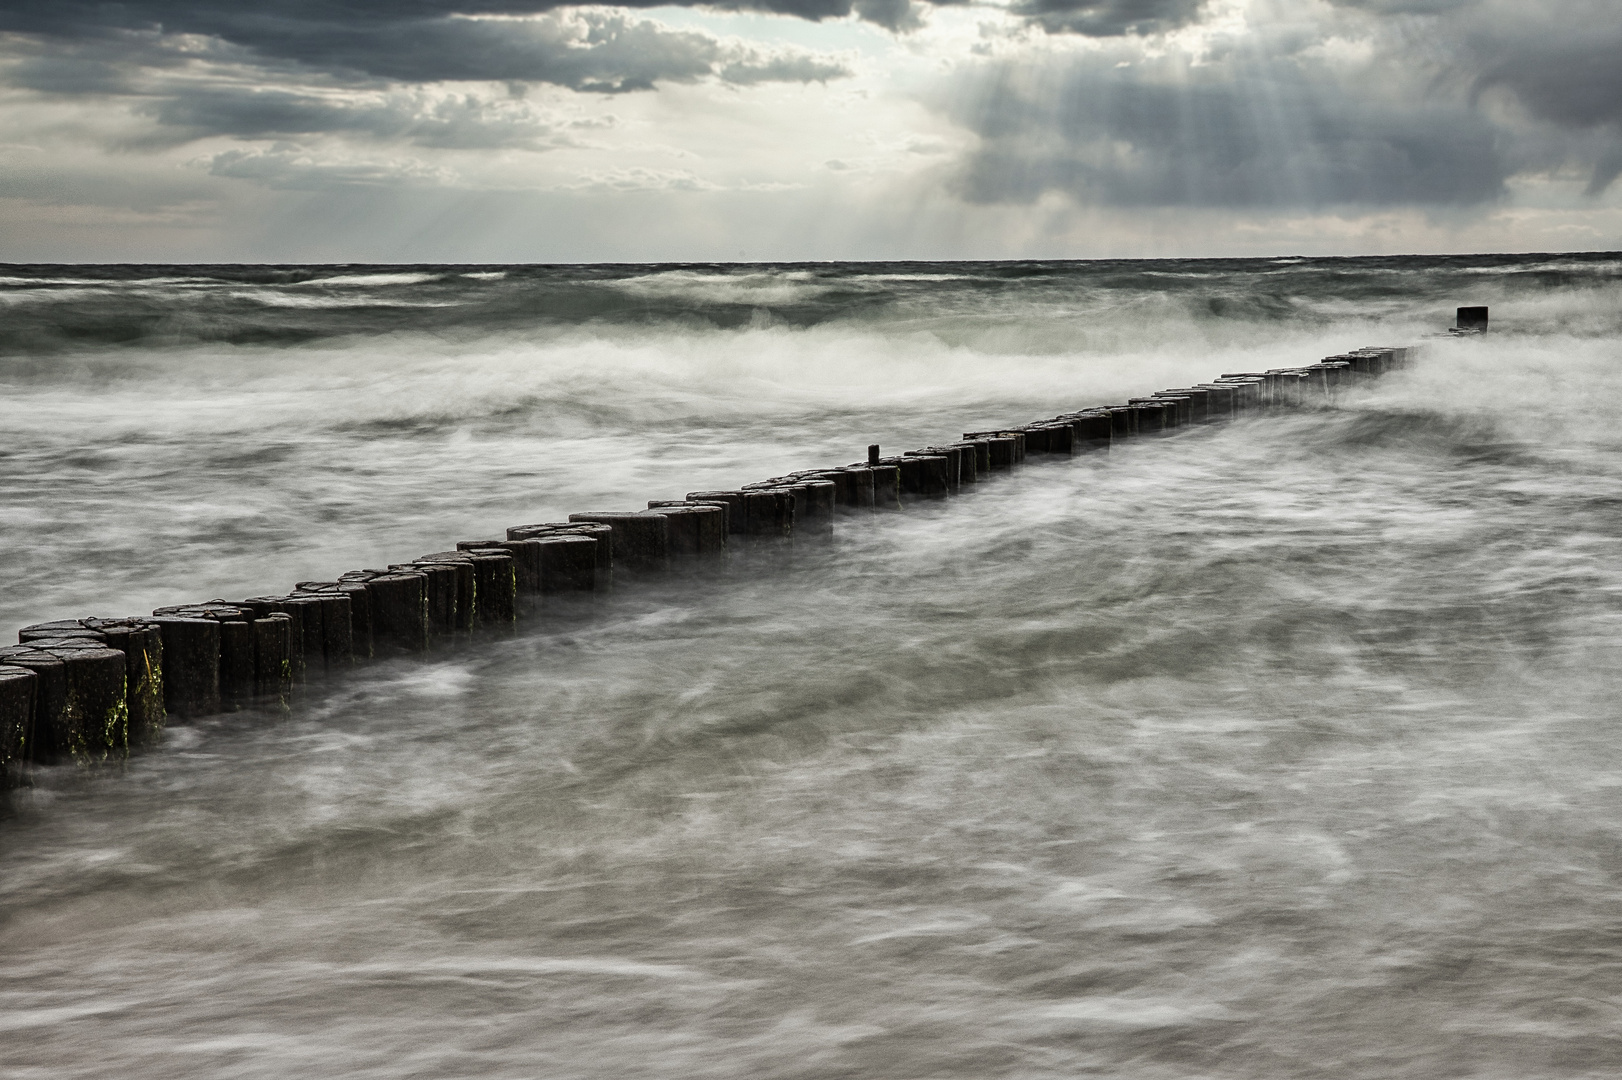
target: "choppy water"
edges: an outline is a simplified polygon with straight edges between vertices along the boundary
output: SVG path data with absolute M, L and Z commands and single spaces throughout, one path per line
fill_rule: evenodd
M 181 729 L 119 772 L 48 772 L 0 827 L 0 1076 L 959 1077 L 1614 1077 L 1622 1065 L 1622 526 L 1622 256 L 1078 264 L 609 268 L 7 268 L 0 279 L 1 626 L 267 590 L 444 547 L 507 526 L 856 459 L 869 441 L 898 449 L 1233 371 L 1299 363 L 1363 344 L 1405 344 L 1446 326 L 1457 304 L 1492 304 L 1491 336 L 1433 342 L 1422 365 L 1329 412 L 1243 422 L 1049 466 L 781 553 L 737 551 L 727 565 L 566 607 L 517 638 L 312 689 L 291 716 L 240 714 Z

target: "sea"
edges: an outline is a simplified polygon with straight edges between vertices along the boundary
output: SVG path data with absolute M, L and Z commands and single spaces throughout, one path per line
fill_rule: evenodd
M 905 449 L 1239 372 L 1305 364 L 1362 345 L 1423 345 L 1418 363 L 1323 407 L 1205 426 L 1072 459 L 1041 459 L 957 497 L 839 521 L 832 540 L 735 546 L 725 559 L 547 604 L 516 633 L 308 684 L 291 704 L 178 723 L 122 764 L 38 768 L 0 817 L 0 1077 L 928 1080 L 999 1077 L 1158 1080 L 1522 1080 L 1622 1076 L 1622 253 L 1082 262 L 512 266 L 0 266 L 0 632 L 51 619 L 141 614 L 163 604 L 269 594 L 585 511 L 613 510 Z M 1459 305 L 1491 306 L 1487 335 L 1447 335 Z

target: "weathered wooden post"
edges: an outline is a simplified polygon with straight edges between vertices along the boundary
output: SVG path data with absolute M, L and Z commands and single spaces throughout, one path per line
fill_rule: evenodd
M 24 745 L 24 756 L 27 762 L 42 764 L 48 763 L 68 753 L 68 740 L 63 731 L 67 692 L 65 663 L 57 657 L 27 645 L 0 647 L 0 665 L 26 670 L 35 676 L 34 714 L 29 723 L 29 736 Z
M 391 565 L 391 571 L 419 574 L 424 577 L 423 588 L 428 616 L 428 639 L 430 648 L 439 643 L 456 641 L 472 632 L 477 622 L 477 582 L 472 564 L 464 561 L 442 561 L 418 559 L 408 563 Z
M 750 485 L 739 490 L 743 497 L 744 513 L 744 531 L 748 536 L 764 538 L 783 538 L 792 537 L 795 511 L 795 499 L 792 491 L 775 487 L 758 487 Z
M 238 606 L 252 610 L 259 619 L 273 613 L 287 614 L 292 622 L 290 632 L 293 645 L 291 661 L 294 686 L 302 685 L 308 680 L 312 665 L 317 675 L 325 671 L 325 647 L 319 602 L 310 599 L 287 596 L 251 597 L 239 602 Z
M 652 572 L 666 569 L 669 557 L 669 528 L 665 515 L 630 512 L 592 512 L 569 515 L 569 521 L 605 525 L 611 529 L 614 565 L 642 572 Z
M 486 549 L 475 552 L 449 551 L 427 554 L 413 561 L 413 566 L 429 569 L 436 565 L 463 566 L 468 570 L 459 571 L 461 585 L 472 575 L 471 596 L 458 592 L 458 628 L 462 627 L 462 603 L 467 600 L 470 625 L 491 629 L 507 629 L 517 618 L 517 576 L 511 555 L 504 551 Z
M 1008 429 L 990 431 L 968 432 L 963 434 L 963 440 L 976 443 L 985 442 L 987 447 L 984 472 L 1009 470 L 1024 460 L 1025 442 L 1023 433 Z
M 252 703 L 256 690 L 256 668 L 253 631 L 250 619 L 220 620 L 221 653 L 220 664 L 220 687 L 222 707 L 236 709 Z
M 126 690 L 131 745 L 140 745 L 155 738 L 163 729 L 166 717 L 164 705 L 162 636 L 160 630 L 148 619 L 132 618 L 110 619 L 91 618 L 84 620 L 86 626 L 98 632 L 104 645 L 124 653 L 126 660 Z
M 1164 434 L 1167 428 L 1167 409 L 1163 403 L 1140 401 L 1134 403 L 1129 401 L 1128 406 L 1134 414 L 1134 424 L 1137 434 L 1144 436 Z
M 60 694 L 52 694 L 46 716 L 36 716 L 35 734 L 40 748 L 51 759 L 69 758 L 83 765 L 126 753 L 129 743 L 125 653 L 107 647 L 93 638 L 71 638 L 37 639 L 29 644 L 0 649 L 0 664 L 30 668 L 42 679 L 50 678 Z
M 543 595 L 579 591 L 595 591 L 597 587 L 597 548 L 601 542 L 595 536 L 556 534 L 537 538 L 541 551 L 541 590 Z
M 129 745 L 138 745 L 154 738 L 162 731 L 165 719 L 161 633 L 149 618 L 89 618 L 32 625 L 18 632 L 20 643 L 42 647 L 52 639 L 81 641 L 117 650 L 125 656 L 127 723 Z
M 374 650 L 378 656 L 423 652 L 429 648 L 430 636 L 428 601 L 428 575 L 420 570 L 405 569 L 375 570 L 350 572 L 340 577 L 341 581 L 355 581 L 363 583 L 368 592 L 372 623 Z
M 874 512 L 897 510 L 901 509 L 900 488 L 900 472 L 897 466 L 882 464 L 872 465 L 856 463 L 847 467 L 848 472 L 865 475 L 866 479 L 857 481 L 862 485 L 871 484 L 872 496 L 871 506 Z
M 29 759 L 39 679 L 35 672 L 27 668 L 0 662 L 0 788 L 16 786 L 22 779 L 24 767 Z
M 285 613 L 277 612 L 252 620 L 248 623 L 252 637 L 253 649 L 253 696 L 259 702 L 286 707 L 293 688 L 293 658 L 296 652 L 293 639 L 293 618 Z
M 220 648 L 219 623 L 213 619 L 156 615 L 152 621 L 158 626 L 162 640 L 165 711 L 177 717 L 192 718 L 216 714 L 221 711 L 219 678 Z
M 591 537 L 597 541 L 596 550 L 597 564 L 596 589 L 607 589 L 611 583 L 614 561 L 613 529 L 608 525 L 592 522 L 560 522 L 511 527 L 507 531 L 508 539 L 541 538 L 563 535 Z

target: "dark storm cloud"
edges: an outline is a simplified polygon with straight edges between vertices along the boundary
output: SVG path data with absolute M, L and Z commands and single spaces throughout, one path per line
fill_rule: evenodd
M 1155 34 L 1185 25 L 1198 19 L 1206 0 L 1020 0 L 1011 8 L 1015 13 L 1025 16 L 1050 33 L 1074 33 L 1096 37 Z
M 1464 67 L 1471 73 L 1474 99 L 1506 93 L 1534 119 L 1555 132 L 1568 135 L 1579 150 L 1568 156 L 1591 168 L 1588 194 L 1599 195 L 1622 174 L 1622 5 L 1612 0 L 1547 0 L 1539 4 L 1512 4 L 1502 0 L 1478 0 L 1432 22 L 1439 31 L 1459 37 Z
M 709 34 L 671 29 L 607 8 L 568 9 L 548 3 L 362 3 L 245 5 L 141 1 L 109 6 L 24 0 L 0 9 L 0 29 L 29 35 L 44 56 L 11 69 L 8 82 L 57 94 L 116 91 L 122 69 L 172 67 L 225 49 L 262 66 L 295 65 L 302 73 L 322 73 L 345 80 L 381 79 L 412 83 L 458 80 L 544 82 L 592 93 L 649 89 L 658 81 L 689 81 L 714 73 L 721 64 L 755 82 L 774 77 L 792 81 L 823 80 L 847 74 L 841 66 L 827 61 L 788 63 L 777 57 L 739 56 Z M 521 19 L 461 17 L 466 15 L 547 14 L 552 17 Z M 822 0 L 805 0 L 803 13 L 816 13 Z
M 1585 21 L 1576 26 L 1560 21 L 1554 26 L 1535 26 L 1513 36 L 1472 32 L 1466 42 L 1480 70 L 1475 83 L 1479 92 L 1499 86 L 1512 92 L 1533 114 L 1566 126 L 1585 127 L 1622 123 L 1622 5 L 1607 20 Z
M 1513 94 L 1533 115 L 1565 127 L 1586 128 L 1622 124 L 1622 7 L 1613 0 L 1542 0 L 1534 5 L 1518 0 L 1333 0 L 1337 7 L 1387 15 L 1433 16 L 1416 22 L 1413 34 L 1419 41 L 1453 50 L 1456 71 L 1469 77 L 1476 95 L 1499 88 Z
M 619 93 L 711 77 L 733 84 L 827 81 L 850 74 L 840 62 L 790 49 L 764 50 L 690 31 L 674 30 L 618 9 L 586 8 L 517 19 L 444 18 L 382 21 L 373 34 L 362 34 L 356 22 L 323 38 L 292 4 L 269 16 L 243 15 L 256 29 L 235 42 L 213 34 L 179 35 L 169 29 L 99 29 L 76 37 L 36 32 L 66 28 L 25 5 L 0 16 L 33 32 L 0 41 L 0 80 L 9 85 L 54 95 L 123 97 L 137 114 L 156 121 L 156 128 L 124 138 L 123 148 L 152 148 L 212 136 L 258 139 L 334 135 L 406 142 L 441 149 L 521 148 L 534 150 L 572 144 L 572 134 L 523 105 L 524 85 L 541 81 L 585 92 Z M 473 94 L 450 95 L 423 87 L 441 80 L 506 81 L 520 103 Z M 232 160 L 227 175 L 281 177 L 309 172 L 284 155 L 280 158 Z M 341 19 L 358 17 L 356 7 L 337 5 L 325 12 Z M 124 22 L 139 23 L 127 6 L 117 10 Z
M 1077 68 L 1055 78 L 1024 79 L 1006 70 L 986 95 L 958 103 L 955 117 L 982 137 L 980 147 L 965 163 L 958 182 L 964 196 L 975 202 L 1029 202 L 1050 191 L 1062 191 L 1086 203 L 1122 206 L 1289 207 L 1474 204 L 1500 196 L 1507 173 L 1489 123 L 1465 107 L 1410 106 L 1355 97 L 1327 85 L 1315 85 L 1297 68 L 1278 66 L 1202 83 L 1148 76 L 1125 76 L 1109 68 Z
M 585 90 L 643 89 L 660 79 L 688 79 L 704 71 L 693 39 L 715 40 L 704 35 L 671 31 L 600 11 L 591 11 L 602 30 L 584 41 L 560 43 L 547 34 L 547 23 L 470 18 L 466 16 L 529 16 L 569 10 L 576 6 L 554 0 L 339 0 L 294 0 L 273 4 L 199 0 L 133 0 L 118 4 L 89 3 L 78 0 L 14 0 L 0 8 L 0 29 L 75 41 L 117 32 L 205 35 L 249 49 L 265 60 L 293 62 L 309 68 L 413 82 L 507 79 L 548 82 Z M 724 0 L 706 6 L 777 13 L 811 19 L 847 16 L 852 13 L 895 29 L 914 19 L 909 0 Z M 629 0 L 616 8 L 663 7 L 669 0 Z
M 536 15 L 584 6 L 564 0 L 286 0 L 272 4 L 206 0 L 128 0 L 114 5 L 93 0 L 11 0 L 0 8 L 0 30 L 78 40 L 117 31 L 206 35 L 250 49 L 263 57 L 387 78 L 421 82 L 462 79 L 529 79 L 575 86 L 579 77 L 557 68 L 556 56 L 523 40 L 522 31 L 508 37 L 462 17 Z M 1102 36 L 1155 33 L 1195 19 L 1206 0 L 1019 0 L 1013 10 L 1050 31 Z M 776 14 L 816 21 L 853 16 L 898 32 L 918 27 L 924 3 L 911 0 L 625 0 L 612 6 L 632 9 L 682 5 Z M 647 71 L 592 75 L 595 85 L 635 88 L 647 85 Z M 934 0 L 938 3 L 963 3 L 969 0 Z M 682 77 L 680 65 L 667 77 Z

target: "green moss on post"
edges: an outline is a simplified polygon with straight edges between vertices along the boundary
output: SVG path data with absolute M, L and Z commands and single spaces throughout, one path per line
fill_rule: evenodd
M 167 718 L 164 703 L 162 637 L 158 628 L 148 619 L 85 619 L 85 625 L 99 631 L 105 644 L 124 653 L 126 658 L 127 701 L 129 717 L 129 745 L 135 746 L 154 740 L 162 731 Z
M 65 666 L 66 692 L 60 728 L 67 755 L 80 764 L 90 764 L 126 755 L 129 744 L 129 718 L 124 653 L 95 644 L 76 642 L 53 642 L 41 650 L 62 660 Z

